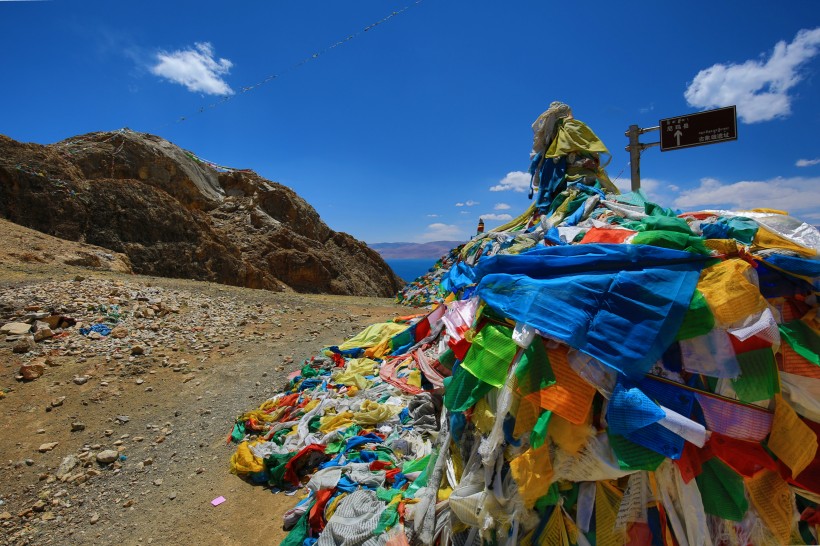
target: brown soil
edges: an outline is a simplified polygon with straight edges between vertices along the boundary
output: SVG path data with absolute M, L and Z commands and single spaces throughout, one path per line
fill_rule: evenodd
M 225 443 L 236 416 L 258 405 L 284 385 L 288 373 L 301 367 L 302 361 L 316 354 L 324 346 L 337 344 L 369 324 L 409 312 L 388 299 L 277 293 L 193 281 L 139 276 L 11 257 L 7 251 L 0 262 L 0 292 L 27 295 L 52 281 L 115 284 L 125 287 L 147 287 L 165 294 L 182 291 L 199 297 L 233 301 L 241 307 L 267 310 L 267 316 L 215 333 L 229 344 L 201 358 L 184 341 L 153 349 L 157 357 L 113 360 L 101 354 L 84 359 L 37 344 L 39 352 L 57 366 L 47 366 L 43 376 L 27 383 L 14 379 L 21 363 L 35 360 L 37 356 L 12 354 L 12 343 L 0 342 L 0 539 L 0 544 L 276 544 L 283 538 L 282 515 L 300 498 L 271 493 L 267 487 L 252 485 L 229 473 L 229 460 L 234 447 Z M 102 449 L 120 449 L 126 460 L 109 466 L 95 463 L 84 469 L 88 479 L 62 482 L 54 478 L 63 458 L 77 453 L 85 444 L 95 453 Z M 183 307 L 176 318 L 195 332 L 210 325 L 196 322 L 191 310 Z M 39 252 L 59 254 L 59 239 L 38 240 Z M 40 453 L 37 448 L 45 442 L 59 442 L 52 451 Z M 175 372 L 175 362 L 188 358 L 191 368 Z M 89 382 L 78 386 L 72 379 L 79 375 L 90 375 Z M 227 501 L 215 508 L 209 502 L 220 495 Z M 83 422 L 85 430 L 71 431 L 74 422 Z M 52 401 L 64 395 L 64 403 L 52 408 Z M 88 342 L 75 330 L 78 344 Z M 2 248 L 10 243 L 0 235 Z M 8 308 L 16 302 L 0 302 Z M 126 423 L 116 417 L 127 416 Z

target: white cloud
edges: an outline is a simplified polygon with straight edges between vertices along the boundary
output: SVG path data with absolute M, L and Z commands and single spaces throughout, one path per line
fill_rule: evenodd
M 484 220 L 497 221 L 508 221 L 512 219 L 512 216 L 509 214 L 503 213 L 505 214 L 499 214 L 490 213 L 486 214 L 482 214 L 480 218 Z
M 675 201 L 677 207 L 692 210 L 696 208 L 728 208 L 744 210 L 755 208 L 769 208 L 783 210 L 799 218 L 805 213 L 805 217 L 816 217 L 820 207 L 820 194 L 817 190 L 820 185 L 820 177 L 793 177 L 789 178 L 777 177 L 769 180 L 753 181 L 740 181 L 732 183 L 725 183 L 713 178 L 702 178 L 698 188 L 682 191 Z
M 438 218 L 441 216 L 438 214 L 428 214 L 425 216 L 432 218 Z
M 804 29 L 799 31 L 791 43 L 781 41 L 776 44 L 769 58 L 747 60 L 741 64 L 716 64 L 699 72 L 683 94 L 691 106 L 705 108 L 720 107 L 736 104 L 739 117 L 747 124 L 786 117 L 791 113 L 791 97 L 788 92 L 802 79 L 800 67 L 820 52 L 820 27 L 813 29 Z
M 457 207 L 465 207 L 463 206 L 471 207 L 480 204 L 479 202 L 473 200 L 469 200 L 465 202 L 459 202 L 454 205 Z
M 819 164 L 820 164 L 820 158 L 815 158 L 817 159 L 798 159 L 795 165 L 798 167 L 806 167 L 813 166 Z
M 467 239 L 461 228 L 455 225 L 440 223 L 432 223 L 427 226 L 427 230 L 419 237 L 423 241 L 450 240 L 456 240 Z
M 522 193 L 529 190 L 531 175 L 525 172 L 517 171 L 510 172 L 496 185 L 491 187 L 490 190 L 494 192 L 501 191 L 510 191 L 510 190 Z
M 494 205 L 494 210 L 508 210 L 511 208 L 509 204 L 503 203 L 498 203 Z
M 233 64 L 230 60 L 222 58 L 215 60 L 212 45 L 206 42 L 202 43 L 194 43 L 194 48 L 183 49 L 171 52 L 161 51 L 156 54 L 156 64 L 150 67 L 151 72 L 172 82 L 184 85 L 189 91 L 217 95 L 230 95 L 234 92 L 221 76 L 228 74 Z
M 463 210 L 459 212 L 463 215 L 467 215 L 471 214 L 470 211 Z

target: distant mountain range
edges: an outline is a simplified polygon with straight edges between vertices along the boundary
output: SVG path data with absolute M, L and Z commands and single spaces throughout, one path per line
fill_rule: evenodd
M 384 260 L 409 259 L 425 259 L 436 260 L 445 255 L 454 248 L 462 244 L 465 241 L 434 241 L 425 243 L 398 242 L 394 243 L 374 243 L 367 245 L 372 249 L 379 253 Z

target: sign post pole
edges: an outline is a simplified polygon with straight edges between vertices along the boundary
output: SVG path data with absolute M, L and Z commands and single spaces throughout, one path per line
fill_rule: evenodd
M 625 148 L 630 154 L 631 180 L 631 190 L 636 191 L 640 189 L 640 155 L 644 149 L 660 145 L 660 142 L 644 143 L 639 143 L 639 136 L 647 132 L 659 130 L 659 126 L 647 128 L 641 128 L 637 125 L 632 124 L 625 133 L 629 140 L 629 145 Z

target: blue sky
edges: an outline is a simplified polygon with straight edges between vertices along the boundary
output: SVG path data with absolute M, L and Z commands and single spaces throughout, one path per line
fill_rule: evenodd
M 689 1 L 684 3 L 588 1 L 581 3 L 422 0 L 325 2 L 101 1 L 0 1 L 0 70 L 0 132 L 20 141 L 50 143 L 81 133 L 125 127 L 161 136 L 215 163 L 251 170 L 293 188 L 317 209 L 326 224 L 370 243 L 467 238 L 482 215 L 490 228 L 528 207 L 525 185 L 532 137 L 530 125 L 555 99 L 568 103 L 613 152 L 608 171 L 621 187 L 630 187 L 625 131 L 631 123 L 651 127 L 664 118 L 731 104 L 739 106 L 739 141 L 661 153 L 657 148 L 645 151 L 641 165 L 645 190 L 663 205 L 682 209 L 775 207 L 820 224 L 820 13 L 817 2 Z M 409 9 L 366 31 L 362 29 L 409 5 Z

